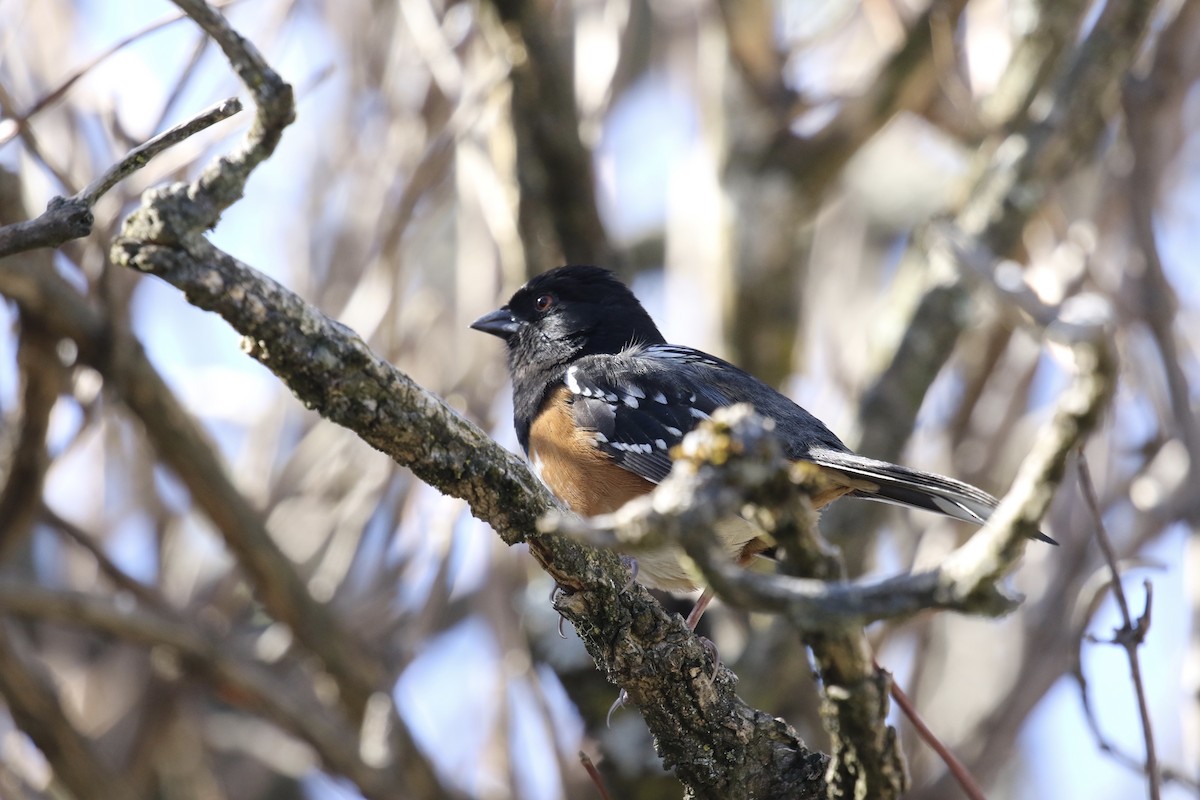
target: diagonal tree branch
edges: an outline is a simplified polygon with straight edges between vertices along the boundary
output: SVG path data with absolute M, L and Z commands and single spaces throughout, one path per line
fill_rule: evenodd
M 331 770 L 350 779 L 369 799 L 382 800 L 396 797 L 403 780 L 403 771 L 364 762 L 355 728 L 346 718 L 332 715 L 312 691 L 298 691 L 267 666 L 195 624 L 172 618 L 168 609 L 127 608 L 91 594 L 50 590 L 24 582 L 0 579 L 0 611 L 16 617 L 82 627 L 170 655 L 182 674 L 211 682 L 224 698 L 259 712 L 311 745 Z M 79 797 L 120 797 L 98 789 L 106 783 L 97 782 L 77 793 Z M 20 684 L 5 683 L 4 690 L 11 707 L 13 699 L 8 689 L 26 691 Z M 9 672 L 8 663 L 0 653 L 0 683 Z M 38 711 L 47 726 L 58 725 L 44 709 Z M 37 706 L 45 706 L 52 698 L 37 698 Z M 19 705 L 27 693 L 16 696 Z M 419 797 L 447 796 L 426 794 Z
M 559 505 L 523 463 L 438 398 L 372 352 L 357 336 L 272 280 L 200 241 L 185 251 L 122 238 L 115 259 L 159 276 L 183 291 L 194 305 L 220 314 L 245 337 L 245 350 L 279 376 L 306 406 L 353 431 L 443 493 L 460 497 L 509 544 L 524 542 L 550 575 L 571 593 L 560 597 L 557 607 L 576 627 L 590 652 L 609 679 L 627 688 L 658 738 L 663 760 L 703 797 L 719 797 L 741 781 L 756 780 L 768 797 L 774 790 L 793 795 L 824 770 L 824 756 L 807 751 L 787 726 L 736 699 L 728 677 L 710 685 L 711 661 L 703 646 L 678 618 L 670 615 L 639 585 L 623 591 L 629 575 L 612 553 L 595 550 L 571 538 L 537 533 L 537 518 Z M 742 754 L 744 762 L 715 765 L 706 754 L 721 740 Z M 777 764 L 777 772 L 760 769 L 764 757 Z M 211 261 L 197 261 L 196 252 L 206 253 Z
M 1153 16 L 1155 3 L 1138 0 L 1119 0 L 1105 4 L 1097 21 L 1045 87 L 1029 86 L 1027 95 L 1039 88 L 1056 100 L 1053 106 L 1015 121 L 1007 135 L 997 145 L 952 222 L 967 236 L 998 257 L 1013 257 L 1024 227 L 1040 211 L 1055 186 L 1095 149 L 1107 127 L 1105 108 L 1136 55 Z M 931 283 L 918 300 L 890 362 L 863 395 L 857 415 L 861 433 L 856 449 L 873 457 L 896 461 L 910 436 L 923 398 L 950 356 L 960 335 L 971 322 L 969 285 L 956 269 L 930 269 Z M 878 527 L 872 523 L 883 510 L 872 503 L 832 509 L 829 524 L 849 534 Z M 918 236 L 916 257 L 927 263 L 933 241 L 924 232 Z
M 33 249 L 58 247 L 68 241 L 89 235 L 94 221 L 91 209 L 99 199 L 119 182 L 144 166 L 158 154 L 218 122 L 239 112 L 242 104 L 235 98 L 231 98 L 156 136 L 134 149 L 99 178 L 69 198 L 54 197 L 44 213 L 35 219 L 0 227 L 0 258 Z
M 183 290 L 194 305 L 221 313 L 245 338 L 246 351 L 277 373 L 306 405 L 354 431 L 443 492 L 467 499 L 476 515 L 492 524 L 507 542 L 528 541 L 531 552 L 570 593 L 559 605 L 611 679 L 634 688 L 666 763 L 702 797 L 727 797 L 731 787 L 752 786 L 763 796 L 819 796 L 826 757 L 807 751 L 788 726 L 736 700 L 729 679 L 711 685 L 709 654 L 678 618 L 669 617 L 644 589 L 622 592 L 626 573 L 612 553 L 597 552 L 569 539 L 535 534 L 535 519 L 556 504 L 524 465 L 438 399 L 373 354 L 357 336 L 305 304 L 301 299 L 208 244 L 201 236 L 220 211 L 239 196 L 248 171 L 272 149 L 290 113 L 282 104 L 288 93 L 273 84 L 273 73 L 263 74 L 256 55 L 239 53 L 240 38 L 202 8 L 198 20 L 220 43 L 261 104 L 255 122 L 241 148 L 210 166 L 196 183 L 146 193 L 142 207 L 127 220 L 111 254 L 115 263 L 157 275 Z M 257 519 L 238 512 L 235 519 L 217 498 L 198 497 L 206 512 L 227 523 L 220 528 L 259 588 L 273 590 L 262 598 L 271 612 L 293 626 L 297 635 L 349 689 L 352 708 L 364 709 L 368 687 L 378 686 L 344 635 L 340 635 L 328 612 L 304 593 Z M 163 457 L 189 481 L 228 481 L 208 463 L 202 477 L 188 458 L 163 450 Z M 184 432 L 152 406 L 143 410 L 145 419 L 164 419 L 163 442 L 176 441 Z M 738 753 L 738 763 L 712 763 L 712 747 L 723 740 L 725 751 Z M 130 399 L 138 398 L 137 383 L 130 383 Z M 179 3 L 189 14 L 197 4 Z M 274 87 L 260 98 L 259 86 Z
M 14 720 L 33 741 L 51 764 L 55 774 L 76 798 L 103 797 L 115 800 L 135 800 L 139 795 L 123 777 L 109 768 L 95 751 L 86 737 L 77 731 L 59 701 L 58 693 L 49 675 L 29 657 L 12 621 L 0 620 L 0 691 Z
M 23 314 L 35 319 L 52 335 L 76 342 L 80 361 L 99 370 L 146 429 L 161 458 L 180 478 L 199 507 L 207 514 L 250 579 L 260 601 L 275 618 L 287 624 L 299 640 L 321 659 L 340 687 L 340 698 L 354 716 L 361 716 L 373 698 L 386 689 L 384 670 L 359 642 L 353 640 L 328 607 L 312 598 L 294 567 L 271 538 L 262 516 L 234 486 L 207 436 L 167 386 L 136 339 L 127 332 L 113 332 L 99 312 L 58 274 L 16 258 L 0 263 L 0 292 L 16 300 Z M 394 725 L 391 755 L 402 760 L 406 768 L 396 773 L 424 784 L 412 787 L 413 796 L 440 796 L 437 780 L 402 725 Z

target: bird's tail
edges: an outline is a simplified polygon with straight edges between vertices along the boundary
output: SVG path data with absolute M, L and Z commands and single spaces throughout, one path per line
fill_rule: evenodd
M 981 525 L 988 519 L 998 504 L 998 500 L 990 494 L 967 483 L 939 475 L 917 471 L 901 466 L 868 458 L 849 452 L 820 448 L 811 450 L 805 457 L 819 466 L 842 473 L 852 479 L 852 496 L 926 510 Z M 1033 538 L 1056 545 L 1056 541 L 1039 531 Z

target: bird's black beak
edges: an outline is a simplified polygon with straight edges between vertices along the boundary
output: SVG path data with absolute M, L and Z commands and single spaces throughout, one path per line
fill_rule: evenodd
M 506 306 L 482 316 L 471 324 L 470 328 L 494 335 L 506 340 L 516 333 L 520 324 Z

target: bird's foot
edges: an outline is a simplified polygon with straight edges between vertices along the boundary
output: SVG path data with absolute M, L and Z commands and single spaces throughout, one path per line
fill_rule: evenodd
M 611 706 L 606 716 L 606 727 L 611 728 L 611 720 L 614 713 L 619 709 L 625 706 L 629 700 L 629 696 L 625 689 L 621 689 L 616 699 Z
M 569 589 L 555 582 L 552 587 L 549 597 L 552 608 L 555 603 L 556 599 L 560 592 L 566 594 L 570 593 Z M 567 639 L 564 629 L 565 618 L 560 612 L 558 623 L 558 633 L 560 638 Z

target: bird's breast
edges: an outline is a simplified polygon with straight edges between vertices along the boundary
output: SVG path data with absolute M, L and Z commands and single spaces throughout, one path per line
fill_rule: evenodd
M 594 432 L 579 428 L 574 421 L 569 403 L 570 392 L 565 385 L 551 392 L 529 429 L 528 456 L 534 470 L 551 491 L 579 515 L 590 516 L 615 511 L 631 499 L 652 491 L 654 484 L 619 466 L 597 447 Z

